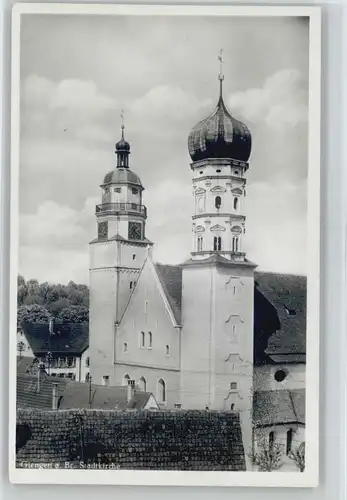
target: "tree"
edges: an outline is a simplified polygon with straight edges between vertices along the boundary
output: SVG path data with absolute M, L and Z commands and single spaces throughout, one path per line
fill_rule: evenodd
M 259 471 L 263 471 L 270 472 L 278 469 L 282 467 L 283 463 L 282 459 L 283 455 L 283 449 L 281 445 L 274 443 L 270 446 L 265 440 L 257 445 L 257 450 L 251 453 L 250 455 L 253 465 L 257 467 Z
M 24 305 L 18 308 L 17 319 L 17 323 L 19 327 L 26 323 L 48 323 L 50 316 L 50 314 L 46 308 L 40 305 L 35 304 L 33 305 Z
M 18 275 L 17 282 L 17 299 L 18 309 L 22 306 L 42 305 L 58 322 L 58 317 L 63 310 L 72 306 L 81 306 L 88 310 L 89 307 L 89 288 L 85 285 L 77 284 L 71 281 L 67 285 L 57 284 L 53 284 L 46 282 L 40 283 L 34 279 L 26 281 L 22 275 Z M 82 322 L 88 321 L 85 310 L 75 310 L 74 313 L 63 313 L 66 317 L 71 316 L 73 321 L 76 323 L 78 316 Z
M 304 472 L 305 468 L 305 444 L 303 441 L 296 450 L 291 451 L 289 454 L 289 458 L 293 460 L 295 463 L 300 472 Z
M 89 320 L 89 309 L 83 306 L 70 305 L 70 306 L 65 308 L 61 310 L 57 317 L 57 321 L 64 324 L 69 323 L 87 323 Z

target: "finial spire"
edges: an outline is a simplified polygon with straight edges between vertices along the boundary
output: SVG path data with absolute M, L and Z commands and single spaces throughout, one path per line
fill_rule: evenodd
M 122 135 L 122 139 L 124 139 L 124 127 L 125 129 L 124 124 L 124 110 L 122 109 L 120 114 L 121 120 L 122 126 L 121 124 Z
M 218 78 L 219 78 L 220 84 L 220 99 L 222 96 L 222 83 L 224 79 L 223 68 L 224 61 L 223 56 L 223 49 L 220 49 L 219 56 L 218 54 L 218 59 L 220 63 L 220 70 Z

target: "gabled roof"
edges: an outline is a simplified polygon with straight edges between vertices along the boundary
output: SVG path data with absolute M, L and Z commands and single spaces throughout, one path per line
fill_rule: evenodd
M 281 355 L 306 354 L 306 277 L 300 276 L 257 272 L 255 275 L 255 282 L 257 290 L 275 307 L 279 322 L 279 329 L 270 336 L 268 343 L 267 354 Z
M 129 409 L 143 409 L 146 405 L 152 393 L 138 391 L 136 390 L 130 402 L 127 402 L 127 386 L 106 387 L 92 384 L 91 386 L 87 383 L 71 382 L 66 388 L 58 409 L 89 409 L 87 408 L 109 410 L 116 409 L 120 410 Z
M 306 344 L 306 278 L 302 276 L 255 272 L 254 314 L 254 333 L 255 363 L 263 363 L 268 356 L 273 363 L 305 362 Z M 177 323 L 181 325 L 182 277 L 182 266 L 165 265 L 156 263 L 155 267 L 167 298 L 173 311 Z M 217 254 L 210 257 L 209 263 L 222 263 L 228 260 Z
M 29 324 L 24 324 L 23 329 L 27 340 L 35 356 L 43 355 L 49 351 L 56 354 L 77 355 L 81 355 L 88 346 L 89 342 L 89 324 L 78 324 L 54 325 L 54 334 L 50 334 L 48 324 L 34 323 Z
M 30 373 L 33 364 L 34 358 L 30 357 L 17 356 L 17 374 L 21 374 Z
M 62 396 L 66 387 L 71 382 L 67 379 L 49 376 L 42 372 L 40 374 L 40 380 L 38 383 L 38 375 L 24 374 L 17 374 L 17 409 L 33 408 L 51 410 L 52 408 L 53 388 L 53 384 L 57 384 L 58 398 Z
M 270 426 L 274 425 L 296 423 L 305 425 L 305 389 L 295 390 L 284 390 L 260 391 L 254 393 L 253 406 L 253 418 L 254 426 L 259 427 Z
M 182 269 L 180 266 L 166 265 L 160 264 L 156 263 L 158 264 L 154 264 L 156 270 L 160 281 L 177 323 L 179 326 L 181 323 L 181 312 L 182 290 Z

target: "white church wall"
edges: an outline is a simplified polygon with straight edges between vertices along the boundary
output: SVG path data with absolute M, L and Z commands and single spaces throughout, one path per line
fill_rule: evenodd
M 117 330 L 116 339 L 116 362 L 125 366 L 134 367 L 140 367 L 135 376 L 146 376 L 151 384 L 150 389 L 153 393 L 156 386 L 156 381 L 162 377 L 170 377 L 170 386 L 173 379 L 178 379 L 180 330 L 174 327 L 170 314 L 160 290 L 160 286 L 156 277 L 152 262 L 148 260 L 145 265 L 138 280 L 134 291 L 125 313 Z M 124 373 L 117 368 L 116 372 L 117 384 L 122 383 Z M 170 369 L 178 371 L 169 375 Z M 178 402 L 176 396 L 174 403 Z
M 89 346 L 91 361 L 90 373 L 94 384 L 103 384 L 103 377 L 109 377 L 109 381 L 112 383 L 113 376 L 114 350 L 114 342 L 116 314 L 117 278 L 115 270 L 110 267 L 105 269 L 95 269 L 90 271 L 90 304 L 89 327 Z
M 291 429 L 293 433 L 291 450 L 295 452 L 302 443 L 305 442 L 305 426 L 298 424 L 290 424 L 286 425 L 277 425 L 269 427 L 255 429 L 254 436 L 254 449 L 257 454 L 264 446 L 269 446 L 269 435 L 272 431 L 274 434 L 274 443 L 280 446 L 282 452 L 281 461 L 283 465 L 279 470 L 282 471 L 298 471 L 296 464 L 287 453 L 287 434 Z
M 140 388 L 142 383 L 141 379 L 145 379 L 146 383 L 146 392 L 151 392 L 154 396 L 159 406 L 166 409 L 174 408 L 175 403 L 180 403 L 180 376 L 178 370 L 167 370 L 160 368 L 138 364 L 122 363 L 117 362 L 115 366 L 115 378 L 117 381 L 116 385 L 125 385 L 126 381 L 125 376 L 129 376 L 129 379 L 134 380 Z M 164 381 L 165 385 L 165 401 L 162 400 L 162 391 L 158 381 Z
M 82 354 L 80 360 L 80 381 L 82 382 L 86 382 L 87 380 L 87 376 L 90 372 L 90 355 L 89 348 L 87 348 Z
M 255 366 L 254 371 L 254 391 L 275 390 L 286 389 L 290 390 L 295 389 L 305 389 L 305 363 L 290 363 L 292 364 L 274 365 L 269 365 Z M 283 381 L 277 381 L 275 377 L 276 373 L 282 370 L 285 374 L 285 377 Z

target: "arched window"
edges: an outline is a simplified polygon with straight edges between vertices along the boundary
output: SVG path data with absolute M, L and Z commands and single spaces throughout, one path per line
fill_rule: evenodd
M 271 431 L 269 434 L 269 450 L 273 450 L 275 438 L 275 434 L 274 431 Z
M 165 383 L 163 379 L 160 379 L 158 382 L 158 401 L 161 402 L 165 402 L 166 400 L 166 388 Z
M 141 348 L 144 348 L 145 346 L 145 334 L 142 330 L 141 332 L 140 339 L 140 344 Z
M 197 240 L 197 251 L 202 251 L 203 238 L 200 235 Z
M 170 346 L 168 345 L 166 345 L 166 356 L 169 356 L 170 354 Z
M 130 380 L 130 376 L 129 374 L 125 374 L 123 378 L 123 386 L 128 386 L 128 381 Z
M 148 332 L 148 348 L 151 349 L 152 347 L 152 333 L 150 332 Z
M 293 433 L 293 429 L 289 429 L 287 432 L 286 450 L 286 454 L 289 455 L 292 449 Z
M 126 353 L 128 349 L 127 343 L 125 341 L 124 346 L 124 352 Z
M 234 236 L 232 239 L 232 251 L 233 253 L 237 253 L 239 250 L 239 238 Z
M 220 251 L 222 248 L 222 240 L 220 236 L 218 237 L 214 237 L 213 240 L 213 246 L 215 251 Z
M 234 197 L 233 203 L 233 207 L 235 211 L 238 209 L 238 201 L 239 203 L 238 197 Z
M 220 209 L 221 205 L 221 198 L 220 196 L 216 196 L 215 201 L 215 205 L 216 209 Z
M 146 377 L 141 377 L 139 381 L 139 386 L 141 391 L 146 392 L 147 388 L 147 382 L 145 378 Z
M 133 283 L 134 282 L 130 281 L 129 285 L 130 291 L 133 287 Z

